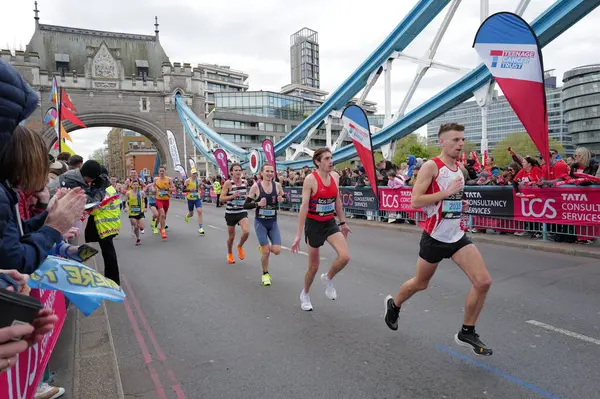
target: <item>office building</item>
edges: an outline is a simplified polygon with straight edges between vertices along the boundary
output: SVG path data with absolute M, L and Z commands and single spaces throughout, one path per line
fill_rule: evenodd
M 129 170 L 134 169 L 140 174 L 147 176 L 151 175 L 156 157 L 157 152 L 155 147 L 148 138 L 136 132 L 130 130 L 118 128 L 114 128 L 109 131 L 107 138 L 108 152 L 108 168 L 111 175 L 123 180 L 127 178 Z
M 318 33 L 308 28 L 304 28 L 291 35 L 290 40 L 291 79 L 291 83 L 316 88 L 320 88 L 320 71 L 319 54 Z
M 461 104 L 435 119 L 427 124 L 427 142 L 431 145 L 437 143 L 437 133 L 441 124 L 453 122 L 457 122 L 465 125 L 465 138 L 476 146 L 478 152 L 480 151 L 482 130 L 482 124 L 481 109 L 473 99 Z M 525 129 L 504 96 L 500 96 L 492 102 L 488 109 L 488 124 L 487 128 L 488 142 L 488 150 L 493 150 L 497 144 L 509 135 L 516 132 L 524 132 Z M 567 132 L 563 116 L 562 99 L 562 89 L 556 86 L 556 78 L 547 72 L 545 78 L 546 94 L 548 107 L 549 131 L 549 136 L 562 143 L 566 153 L 570 154 L 574 151 L 570 136 Z
M 600 64 L 583 66 L 568 70 L 563 76 L 562 98 L 565 121 L 568 127 L 568 132 L 576 146 L 583 146 L 595 153 L 600 153 Z
M 224 66 L 211 64 L 198 64 L 198 68 L 201 72 L 201 78 L 204 84 L 205 100 L 205 114 L 211 113 L 215 106 L 215 93 L 226 92 L 243 92 L 248 90 L 248 85 L 246 82 L 249 76 L 244 72 L 232 69 L 228 66 Z

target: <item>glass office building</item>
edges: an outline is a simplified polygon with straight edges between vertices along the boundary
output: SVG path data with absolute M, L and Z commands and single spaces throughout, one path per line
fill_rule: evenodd
M 242 114 L 282 119 L 301 120 L 305 118 L 308 114 L 306 113 L 303 100 L 300 98 L 267 91 L 248 91 L 250 92 L 232 93 L 227 92 L 221 93 L 215 93 L 215 108 L 221 111 L 233 110 L 237 113 Z
M 583 146 L 595 153 L 600 153 L 600 64 L 584 66 L 575 68 L 566 72 L 563 77 L 563 91 L 562 95 L 563 107 L 566 122 L 568 127 L 568 131 L 577 146 Z
M 465 136 L 467 140 L 474 144 L 479 152 L 481 147 L 482 123 L 481 110 L 475 101 L 467 101 L 428 123 L 427 128 L 427 144 L 437 144 L 437 133 L 441 124 L 453 122 L 462 123 L 465 127 Z M 516 132 L 524 132 L 525 129 L 504 96 L 501 96 L 490 104 L 488 111 L 488 150 L 493 150 L 497 144 L 509 135 Z M 556 87 L 556 78 L 549 76 L 546 80 L 546 93 L 548 108 L 549 130 L 549 136 L 561 142 L 567 154 L 572 154 L 574 148 L 563 117 L 562 96 L 562 89 Z

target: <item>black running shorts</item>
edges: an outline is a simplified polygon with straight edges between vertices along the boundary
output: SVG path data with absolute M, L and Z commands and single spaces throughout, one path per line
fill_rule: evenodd
M 225 215 L 226 225 L 230 227 L 238 225 L 240 221 L 244 219 L 244 218 L 248 218 L 248 212 L 241 212 L 243 213 L 238 213 L 232 214 L 226 213 Z
M 129 216 L 130 219 L 141 220 L 139 219 L 145 218 L 145 217 L 144 213 L 140 213 L 140 214 L 133 216 Z
M 335 218 L 325 222 L 317 221 L 307 217 L 305 224 L 305 240 L 311 247 L 316 248 L 322 247 L 328 237 L 341 231 L 337 224 Z
M 449 259 L 462 248 L 472 243 L 472 242 L 465 233 L 457 242 L 449 243 L 442 242 L 435 239 L 425 232 L 423 232 L 420 245 L 419 257 L 432 264 L 436 264 L 440 262 L 444 259 Z

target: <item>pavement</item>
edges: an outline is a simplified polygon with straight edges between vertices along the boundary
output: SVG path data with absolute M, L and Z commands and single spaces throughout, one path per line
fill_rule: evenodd
M 301 312 L 299 298 L 307 263 L 306 253 L 292 254 L 286 249 L 271 258 L 272 287 L 260 286 L 260 260 L 251 217 L 251 236 L 245 247 L 247 260 L 226 264 L 224 210 L 205 203 L 204 216 L 205 237 L 198 236 L 195 222 L 184 223 L 185 203 L 172 200 L 167 241 L 153 235 L 148 225 L 140 247 L 135 247 L 126 218 L 116 244 L 127 300 L 123 303 L 106 303 L 125 398 L 408 398 L 530 398 L 573 399 L 598 398 L 600 343 L 600 267 L 596 258 L 484 242 L 474 235 L 494 281 L 477 329 L 483 341 L 495 350 L 492 357 L 480 357 L 454 343 L 453 336 L 460 328 L 469 281 L 451 261 L 442 262 L 428 289 L 407 301 L 400 314 L 399 331 L 391 332 L 383 322 L 384 299 L 387 294 L 395 294 L 400 284 L 414 275 L 419 236 L 392 225 L 349 220 L 353 233 L 348 239 L 352 261 L 334 280 L 339 295 L 336 301 L 327 300 L 318 277 L 310 291 L 314 312 Z M 285 249 L 290 247 L 295 234 L 296 217 L 280 216 L 279 222 Z M 326 272 L 335 254 L 326 244 L 322 251 L 322 272 Z

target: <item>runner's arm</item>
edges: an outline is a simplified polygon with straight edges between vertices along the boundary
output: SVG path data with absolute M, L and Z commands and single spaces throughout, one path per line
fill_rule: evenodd
M 426 161 L 419 171 L 417 176 L 417 180 L 412 190 L 411 203 L 411 207 L 414 209 L 418 209 L 432 204 L 438 202 L 451 195 L 446 189 L 439 192 L 431 194 L 425 194 L 431 183 L 434 178 L 438 173 L 437 166 L 433 161 Z
M 189 190 L 187 188 L 189 183 L 189 179 L 186 179 L 184 182 L 182 192 L 188 192 Z
M 276 186 L 278 199 L 278 202 L 286 202 L 285 194 L 282 187 L 280 183 L 276 182 Z
M 299 212 L 297 232 L 296 238 L 301 237 L 302 233 L 304 227 L 308 212 L 310 199 L 312 192 L 312 190 L 316 182 L 315 178 L 311 175 L 305 179 L 302 191 L 302 201 Z
M 232 195 L 225 195 L 226 193 L 228 194 L 230 189 L 230 182 L 228 181 L 223 184 L 223 185 L 221 189 L 221 194 L 219 198 L 220 202 L 223 204 L 230 200 L 234 198 L 234 196 Z
M 336 198 L 335 205 L 335 211 L 338 217 L 339 221 L 340 224 L 345 223 L 346 223 L 345 219 L 346 219 L 343 209 L 340 192 L 338 189 L 338 194 Z M 336 186 L 339 187 L 339 174 L 332 172 L 331 176 L 334 180 L 336 182 Z

